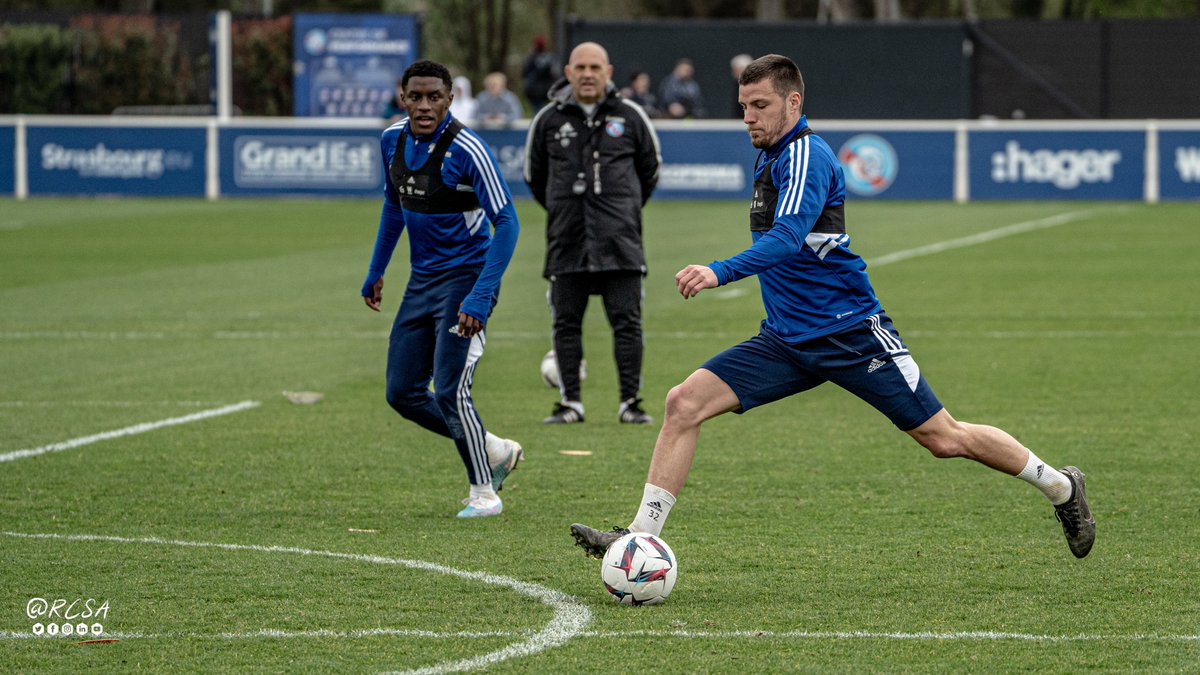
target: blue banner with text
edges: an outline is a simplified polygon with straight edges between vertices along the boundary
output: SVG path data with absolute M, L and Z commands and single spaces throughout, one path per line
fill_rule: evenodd
M 368 130 L 328 129 L 226 128 L 219 133 L 218 149 L 222 160 L 220 170 L 220 190 L 223 195 L 244 196 L 248 195 L 373 196 L 382 198 L 384 184 L 378 133 Z
M 1143 198 L 1145 179 L 1145 133 L 1138 131 L 1108 131 L 1084 132 L 1056 130 L 1022 132 L 1008 131 L 976 131 L 969 135 L 970 171 L 970 197 L 974 200 L 1024 199 L 1039 200 L 1138 200 Z
M 293 108 L 295 116 L 338 117 L 379 117 L 395 92 L 395 84 L 406 68 L 418 58 L 419 24 L 415 15 L 319 14 L 299 13 L 294 16 L 293 43 Z
M 135 127 L 128 127 L 111 127 L 27 126 L 26 133 L 28 188 L 30 195 L 116 195 L 205 196 L 205 167 L 206 131 L 202 128 Z
M 1159 157 L 1160 197 L 1165 200 L 1200 200 L 1200 131 L 1159 131 Z

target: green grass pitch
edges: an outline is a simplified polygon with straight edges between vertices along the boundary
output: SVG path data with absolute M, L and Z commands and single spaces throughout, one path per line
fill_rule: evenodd
M 869 261 L 876 291 L 938 395 L 957 418 L 1002 426 L 1052 464 L 1081 466 L 1098 524 L 1097 545 L 1085 561 L 1071 557 L 1049 504 L 1032 487 L 964 460 L 936 461 L 867 406 L 832 386 L 704 426 L 695 467 L 663 534 L 682 561 L 679 582 L 665 605 L 630 609 L 607 600 L 597 566 L 571 545 L 568 524 L 626 525 L 634 514 L 657 429 L 620 426 L 610 332 L 595 298 L 585 325 L 587 423 L 571 428 L 542 427 L 557 395 L 542 384 L 537 365 L 550 343 L 542 264 L 545 216 L 533 203 L 518 204 L 523 228 L 489 331 L 473 394 L 489 429 L 524 443 L 528 460 L 505 486 L 503 516 L 467 523 L 454 518 L 467 489 L 453 445 L 398 418 L 382 398 L 386 335 L 406 278 L 407 248 L 402 242 L 386 280 L 383 316 L 365 309 L 358 293 L 375 235 L 379 204 L 369 201 L 4 200 L 0 202 L 0 458 L 0 670 L 11 672 L 338 672 L 490 670 L 494 672 L 970 672 L 1193 671 L 1200 667 L 1200 490 L 1196 467 L 1200 214 L 1195 205 L 1060 203 L 854 203 L 847 210 L 854 248 Z M 756 281 L 747 280 L 683 301 L 671 282 L 680 267 L 730 256 L 749 242 L 744 203 L 653 203 L 647 209 L 645 408 L 660 421 L 665 393 L 711 355 L 753 334 L 762 316 Z M 102 636 L 34 638 L 38 599 L 107 602 Z M 320 391 L 321 403 L 295 406 L 283 391 Z M 200 419 L 199 415 L 247 401 L 246 408 Z

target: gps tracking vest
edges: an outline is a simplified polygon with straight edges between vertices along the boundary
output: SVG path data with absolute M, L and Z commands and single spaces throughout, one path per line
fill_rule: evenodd
M 406 155 L 407 147 L 405 136 L 409 131 L 406 126 L 397 141 L 397 146 L 390 168 L 390 176 L 404 209 L 414 212 L 430 214 L 465 213 L 481 208 L 479 202 L 473 190 L 463 192 L 442 182 L 442 165 L 448 148 L 464 126 L 456 120 L 451 120 L 440 137 L 427 160 L 420 169 L 409 169 Z
M 769 232 L 773 227 L 779 193 L 772 179 L 773 164 L 778 160 L 778 156 L 765 164 L 755 181 L 750 211 L 750 228 L 752 232 Z M 834 207 L 828 207 L 824 209 L 814 225 L 812 232 L 824 234 L 845 234 L 844 204 Z M 812 133 L 811 129 L 806 127 L 790 142 L 795 142 Z M 796 187 L 802 191 L 805 187 L 801 185 Z

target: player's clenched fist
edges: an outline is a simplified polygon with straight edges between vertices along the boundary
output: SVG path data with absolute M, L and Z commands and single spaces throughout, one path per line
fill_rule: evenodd
M 693 264 L 686 267 L 675 275 L 678 292 L 686 299 L 696 296 L 701 290 L 718 287 L 716 274 L 707 266 Z

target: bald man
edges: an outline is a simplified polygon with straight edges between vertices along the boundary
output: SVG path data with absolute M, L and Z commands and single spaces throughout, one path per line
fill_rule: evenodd
M 601 295 L 611 328 L 620 389 L 616 416 L 620 423 L 648 425 L 654 421 L 642 408 L 639 396 L 643 355 L 641 311 L 646 264 L 643 247 L 641 210 L 656 186 L 661 158 L 658 139 L 644 110 L 621 96 L 611 81 L 613 69 L 605 49 L 595 42 L 586 42 L 574 47 L 564 71 L 565 78 L 550 88 L 550 101 L 533 119 L 526 142 L 525 179 L 538 202 L 547 210 L 547 240 L 544 275 L 549 282 L 548 301 L 552 315 L 553 347 L 559 369 L 559 400 L 544 424 L 576 424 L 584 422 L 580 369 L 583 358 L 582 323 L 590 295 Z

